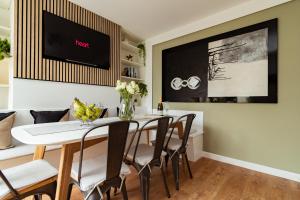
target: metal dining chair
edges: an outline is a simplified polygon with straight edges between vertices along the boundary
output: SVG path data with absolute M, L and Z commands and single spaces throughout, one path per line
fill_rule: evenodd
M 134 167 L 138 172 L 140 180 L 140 187 L 142 195 L 143 200 L 149 200 L 150 177 L 152 168 L 157 167 L 161 168 L 161 173 L 162 175 L 166 193 L 170 199 L 170 194 L 167 183 L 166 178 L 165 172 L 163 168 L 164 156 L 167 154 L 163 152 L 163 147 L 165 139 L 167 133 L 169 128 L 169 124 L 172 124 L 174 118 L 170 117 L 160 117 L 162 118 L 153 119 L 145 123 L 139 131 L 138 130 L 137 136 L 136 145 L 132 146 L 131 145 L 135 138 L 134 136 L 132 139 L 130 145 L 131 146 L 127 151 L 125 155 L 126 163 L 134 166 Z M 140 140 L 142 132 L 153 126 L 157 126 L 156 141 L 156 145 L 152 146 L 145 144 L 140 143 Z
M 81 145 L 79 161 L 77 162 L 73 162 L 71 174 L 71 182 L 69 186 L 68 199 L 70 199 L 73 184 L 77 185 L 82 193 L 86 199 L 93 200 L 103 199 L 103 194 L 107 194 L 107 199 L 110 199 L 110 192 L 111 188 L 117 188 L 121 189 L 124 200 L 128 199 L 126 188 L 125 179 L 126 181 L 126 175 L 130 173 L 129 167 L 123 163 L 124 153 L 128 134 L 129 128 L 132 123 L 136 125 L 135 133 L 139 127 L 139 123 L 135 121 L 118 121 L 101 125 L 93 128 L 87 131 L 83 136 L 81 140 Z M 93 158 L 84 160 L 83 158 L 85 142 L 88 135 L 96 131 L 100 131 L 100 129 L 106 132 L 108 127 L 108 139 L 107 154 L 98 156 Z
M 168 138 L 165 142 L 164 146 L 164 150 L 167 154 L 165 157 L 166 167 L 170 158 L 172 162 L 173 174 L 175 179 L 176 189 L 177 190 L 179 190 L 179 160 L 181 155 L 183 160 L 184 159 L 187 165 L 188 171 L 191 179 L 192 178 L 193 178 L 192 174 L 187 155 L 187 144 L 193 121 L 197 115 L 193 114 L 187 114 L 178 118 L 176 122 L 172 128 Z M 175 128 L 175 124 L 180 122 L 181 121 L 186 121 L 183 133 L 182 138 L 176 138 L 172 137 Z M 179 134 L 178 137 L 180 137 Z
M 27 163 L 10 168 L 2 170 L 0 170 L 0 200 L 20 200 L 33 195 L 36 200 L 42 200 L 42 194 L 46 194 L 53 200 L 55 199 L 56 188 L 57 170 L 46 161 L 44 160 L 36 160 Z

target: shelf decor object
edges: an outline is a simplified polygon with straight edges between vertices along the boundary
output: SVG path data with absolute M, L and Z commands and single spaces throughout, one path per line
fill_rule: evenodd
M 267 21 L 214 36 L 171 48 L 163 50 L 162 55 L 162 91 L 163 101 L 174 102 L 201 102 L 224 103 L 277 103 L 278 99 L 277 88 L 277 57 L 278 41 L 277 28 L 278 24 L 277 19 Z

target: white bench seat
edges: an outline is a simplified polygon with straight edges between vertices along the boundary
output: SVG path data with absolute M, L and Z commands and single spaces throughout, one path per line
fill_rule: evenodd
M 14 147 L 8 149 L 2 150 L 0 150 L 0 161 L 3 161 L 20 157 L 29 155 L 33 155 L 36 147 L 35 145 L 30 145 L 17 142 L 13 142 Z M 48 151 L 52 150 L 59 149 L 62 147 L 58 145 L 55 146 L 47 146 L 46 150 Z

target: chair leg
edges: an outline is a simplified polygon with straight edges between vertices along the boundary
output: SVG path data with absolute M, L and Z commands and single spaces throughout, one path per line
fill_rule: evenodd
M 189 173 L 191 180 L 193 178 L 192 174 L 189 163 L 187 155 L 187 153 L 184 153 L 184 155 L 186 162 Z
M 37 194 L 35 195 L 34 196 L 34 200 L 42 200 L 42 194 Z
M 126 187 L 125 180 L 124 182 L 121 189 L 123 197 L 124 200 L 128 200 L 128 196 Z
M 168 198 L 170 198 L 170 194 L 169 189 L 167 183 L 165 172 L 163 168 L 164 167 L 161 167 L 161 171 L 164 183 L 166 193 Z
M 146 168 L 144 168 L 142 172 L 141 172 L 139 176 L 140 180 L 140 186 L 142 197 L 143 200 L 149 200 L 149 196 L 150 180 L 150 172 L 147 166 Z
M 116 195 L 118 191 L 118 188 L 116 187 L 114 187 L 114 195 Z
M 54 182 L 51 186 L 51 187 L 49 195 L 51 200 L 55 200 L 56 193 L 57 183 L 58 182 Z
M 67 199 L 70 200 L 71 198 L 72 191 L 73 187 L 73 184 L 69 184 L 68 190 Z
M 97 200 L 101 199 L 101 197 L 97 190 L 94 190 L 87 199 L 88 200 Z M 84 192 L 85 199 L 87 196 L 87 194 L 89 194 L 87 191 L 85 194 Z
M 173 173 L 175 181 L 176 186 L 176 190 L 179 190 L 179 155 L 177 152 L 172 158 L 172 163 Z
M 110 200 L 111 198 L 110 193 L 111 189 L 108 189 L 107 193 L 106 191 L 107 200 Z
M 169 159 L 169 155 L 167 154 L 165 157 L 165 166 L 167 170 L 167 167 Z

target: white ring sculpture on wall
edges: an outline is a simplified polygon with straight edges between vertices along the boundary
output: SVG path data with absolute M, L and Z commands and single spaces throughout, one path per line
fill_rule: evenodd
M 193 90 L 196 90 L 200 85 L 201 79 L 197 76 L 191 76 L 190 78 L 186 80 L 182 80 L 181 78 L 177 77 L 174 78 L 171 82 L 171 88 L 175 90 L 179 90 L 185 87 L 187 87 Z

